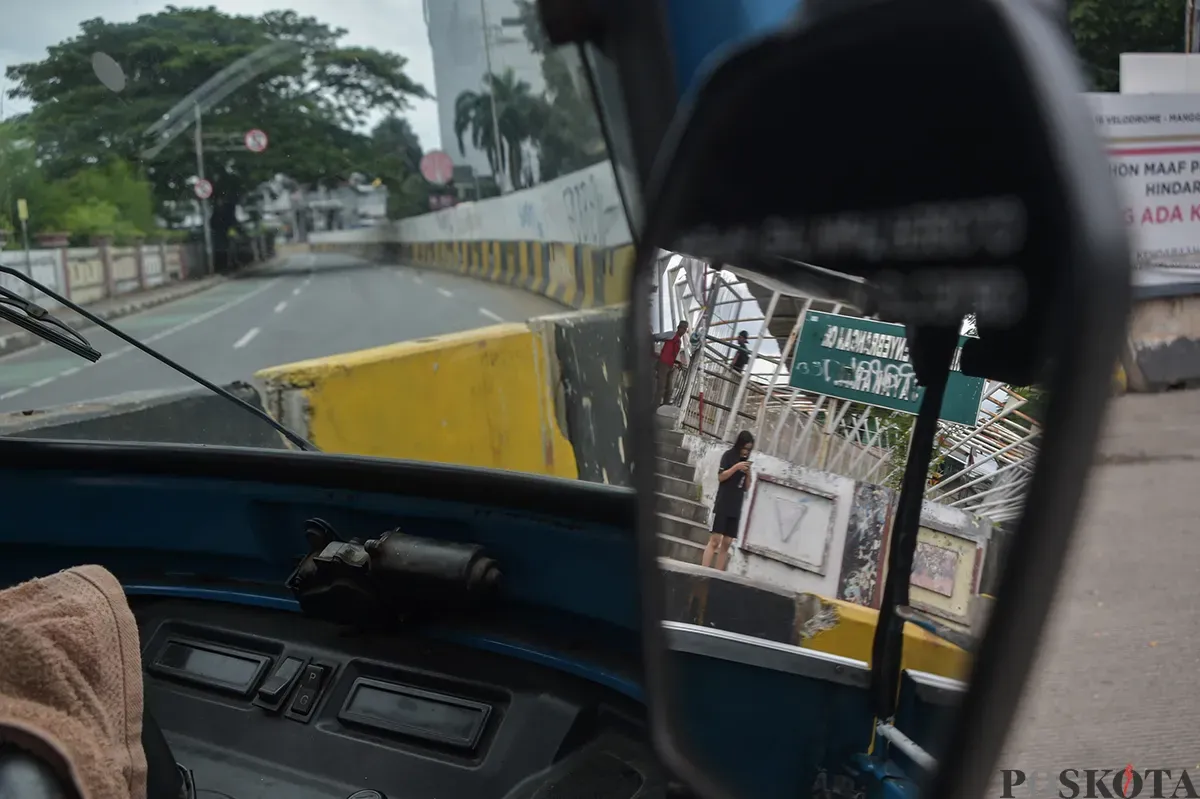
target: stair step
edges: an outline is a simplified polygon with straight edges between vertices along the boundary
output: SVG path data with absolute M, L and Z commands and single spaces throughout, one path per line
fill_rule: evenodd
M 655 441 L 656 456 L 681 463 L 691 463 L 692 457 L 690 450 L 683 447 Z
M 701 545 L 706 545 L 711 534 L 708 526 L 699 524 L 693 520 L 659 512 L 656 516 L 656 532 L 662 535 L 689 540 Z
M 703 504 L 678 497 L 656 492 L 656 514 L 667 514 L 689 520 L 707 526 L 710 514 L 709 508 Z
M 692 481 L 661 474 L 656 474 L 656 488 L 658 492 L 694 502 L 702 502 L 702 487 Z
M 681 413 L 681 408 L 674 406 L 667 407 L 662 405 L 654 414 L 654 422 L 656 427 L 660 429 L 674 429 Z
M 660 534 L 658 547 L 660 556 L 675 560 L 699 565 L 702 561 L 705 547 L 690 541 Z
M 695 481 L 696 466 L 688 463 L 675 461 L 660 457 L 655 459 L 655 473 L 659 475 L 663 475 L 684 480 L 691 482 Z
M 684 447 L 684 435 L 683 431 L 658 429 L 655 434 L 655 438 L 656 442 L 677 447 Z

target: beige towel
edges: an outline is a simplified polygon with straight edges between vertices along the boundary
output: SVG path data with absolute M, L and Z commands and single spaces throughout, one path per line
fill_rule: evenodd
M 89 564 L 0 591 L 0 740 L 11 742 L 46 759 L 74 784 L 82 799 L 146 799 L 146 762 L 141 743 L 143 700 L 139 637 L 133 616 L 119 581 L 103 568 Z

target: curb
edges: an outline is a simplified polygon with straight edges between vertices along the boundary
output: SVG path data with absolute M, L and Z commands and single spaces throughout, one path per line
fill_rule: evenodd
M 222 275 L 187 283 L 177 291 L 165 292 L 152 298 L 145 298 L 141 300 L 131 297 L 129 301 L 102 311 L 88 310 L 96 316 L 106 321 L 117 319 L 198 293 L 225 282 L 228 278 Z M 40 343 L 44 340 L 28 332 L 19 332 L 0 338 L 0 357 L 32 347 Z M 94 326 L 90 321 L 71 312 L 71 319 L 61 319 L 75 329 L 83 329 Z M 86 324 L 78 326 L 79 321 Z

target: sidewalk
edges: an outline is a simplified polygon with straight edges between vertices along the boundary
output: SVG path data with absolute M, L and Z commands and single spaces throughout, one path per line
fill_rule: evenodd
M 181 281 L 140 292 L 133 292 L 117 297 L 109 298 L 84 306 L 91 313 L 106 321 L 117 319 L 159 305 L 171 302 L 216 286 L 228 278 L 221 276 L 212 276 L 196 280 Z M 0 320 L 0 356 L 31 347 L 41 342 L 40 338 L 4 320 Z M 93 325 L 79 314 L 63 306 L 53 311 L 55 317 L 72 328 L 80 331 Z

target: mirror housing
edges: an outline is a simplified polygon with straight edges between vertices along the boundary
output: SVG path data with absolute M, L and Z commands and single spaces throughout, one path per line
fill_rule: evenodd
M 985 637 L 976 654 L 969 691 L 944 746 L 930 796 L 972 799 L 983 794 L 1028 673 L 1061 567 L 1092 457 L 1130 300 L 1129 248 L 1112 180 L 1083 98 L 1079 69 L 1061 21 L 1030 0 L 892 0 L 861 4 L 797 24 L 739 49 L 718 65 L 677 116 L 651 176 L 633 303 L 644 308 L 658 247 L 724 264 L 807 294 L 818 293 L 907 327 L 913 366 L 923 384 L 945 364 L 945 342 L 957 336 L 964 315 L 974 314 L 980 338 L 962 351 L 962 371 L 1018 385 L 1043 384 L 1051 394 L 1040 455 Z M 697 751 L 687 737 L 665 632 L 664 598 L 656 567 L 651 364 L 638 361 L 633 419 L 648 686 L 656 741 L 667 763 L 708 797 L 745 794 L 709 766 L 713 754 Z M 633 315 L 632 352 L 650 352 L 649 329 Z M 709 703 L 709 724 L 723 723 L 719 703 Z M 800 784 L 779 789 L 796 795 L 813 787 Z M 900 670 L 895 652 L 881 668 Z M 688 707 L 689 724 L 698 724 L 696 709 Z M 881 628 L 894 608 L 881 609 Z

